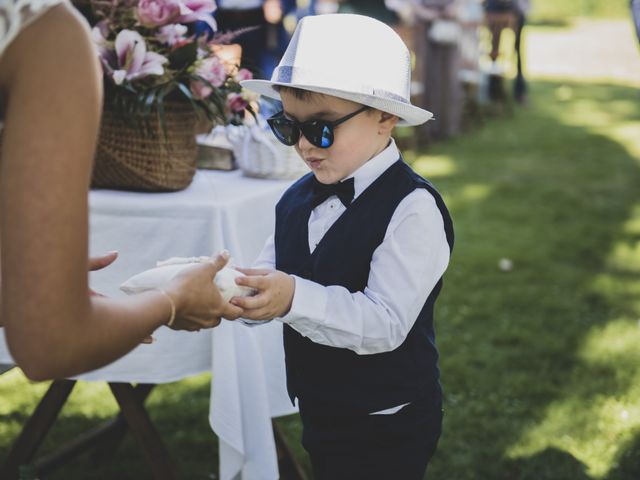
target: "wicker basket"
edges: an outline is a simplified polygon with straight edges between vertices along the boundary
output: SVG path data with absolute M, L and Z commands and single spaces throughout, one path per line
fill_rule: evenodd
M 146 119 L 141 113 L 124 114 L 116 109 L 106 101 L 103 109 L 101 129 L 97 148 L 91 187 L 133 190 L 138 191 L 176 191 L 186 188 L 191 182 L 196 170 L 196 161 L 197 147 L 195 137 L 197 117 L 189 103 L 165 101 L 164 107 L 165 113 L 166 139 L 157 113 L 154 109 Z
M 227 137 L 232 144 L 237 164 L 244 174 L 250 177 L 274 179 L 296 179 L 309 172 L 309 169 L 304 162 L 298 155 L 293 147 L 288 147 L 278 142 L 269 131 L 258 125 L 250 126 L 227 126 Z

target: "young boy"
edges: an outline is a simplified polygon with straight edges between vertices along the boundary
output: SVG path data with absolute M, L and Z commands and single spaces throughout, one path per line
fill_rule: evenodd
M 232 299 L 232 303 L 244 309 L 243 318 L 283 321 L 288 390 L 292 400 L 298 399 L 303 428 L 303 444 L 310 456 L 316 480 L 422 480 L 441 433 L 442 401 L 433 326 L 434 303 L 439 293 L 453 243 L 452 223 L 443 201 L 432 185 L 413 172 L 403 161 L 391 135 L 395 124 L 418 125 L 428 120 L 432 114 L 409 104 L 410 60 L 408 49 L 390 27 L 374 19 L 357 15 L 338 14 L 303 18 L 271 80 L 248 80 L 242 85 L 259 93 L 282 100 L 284 111 L 268 120 L 275 135 L 282 143 L 293 146 L 312 171 L 289 188 L 276 206 L 275 234 L 266 244 L 256 265 L 267 268 L 246 270 L 236 282 L 259 289 L 258 296 Z

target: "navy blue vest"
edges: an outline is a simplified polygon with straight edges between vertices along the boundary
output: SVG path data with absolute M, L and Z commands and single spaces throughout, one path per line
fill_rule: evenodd
M 441 278 L 429 296 L 416 321 L 402 345 L 390 352 L 366 355 L 359 355 L 351 350 L 321 345 L 313 342 L 285 324 L 284 335 L 288 392 L 292 400 L 297 396 L 305 409 L 319 413 L 340 414 L 363 414 L 385 409 L 422 398 L 439 400 L 440 390 L 433 322 L 434 303 L 442 287 Z M 352 292 L 363 291 L 367 283 L 373 253 L 382 242 L 393 214 L 401 201 L 416 188 L 425 188 L 433 195 L 444 220 L 444 225 L 449 246 L 453 246 L 452 221 L 441 197 L 431 184 L 413 172 L 409 166 L 400 159 L 390 167 L 357 197 L 326 233 L 314 251 L 310 254 L 308 240 L 308 221 L 311 211 L 311 174 L 304 176 L 287 190 L 276 207 L 275 248 L 277 269 L 327 286 L 340 285 Z

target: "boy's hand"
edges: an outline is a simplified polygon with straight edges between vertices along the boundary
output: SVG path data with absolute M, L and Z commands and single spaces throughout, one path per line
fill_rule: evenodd
M 251 297 L 234 297 L 229 302 L 243 309 L 242 317 L 253 320 L 266 320 L 285 315 L 290 310 L 295 289 L 295 281 L 293 277 L 280 271 L 261 269 L 248 269 L 236 268 L 246 276 L 236 278 L 236 284 L 254 288 L 258 290 L 258 294 Z

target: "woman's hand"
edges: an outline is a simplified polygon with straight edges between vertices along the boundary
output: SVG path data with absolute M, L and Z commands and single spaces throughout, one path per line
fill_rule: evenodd
M 110 265 L 117 259 L 118 255 L 118 251 L 111 251 L 106 254 L 101 256 L 97 256 L 89 257 L 88 262 L 88 271 L 95 271 L 100 270 Z M 89 291 L 91 296 L 99 295 L 104 296 L 90 288 Z
M 111 251 L 106 254 L 101 256 L 97 256 L 89 257 L 88 263 L 88 267 L 89 271 L 95 271 L 100 270 L 110 265 L 117 259 L 118 255 L 118 251 Z
M 163 289 L 175 303 L 176 316 L 171 328 L 177 330 L 197 331 L 203 328 L 211 328 L 218 325 L 223 317 L 230 320 L 234 320 L 242 314 L 242 309 L 223 300 L 214 282 L 214 277 L 226 264 L 229 258 L 228 251 L 216 256 L 211 262 L 201 263 L 185 269 L 178 275 Z
M 265 320 L 283 316 L 291 309 L 295 287 L 295 281 L 293 277 L 281 271 L 261 269 L 247 269 L 237 268 L 246 276 L 236 278 L 236 284 L 257 289 L 259 294 L 249 297 L 234 297 L 229 301 L 234 305 L 242 308 L 241 317 L 256 320 Z

